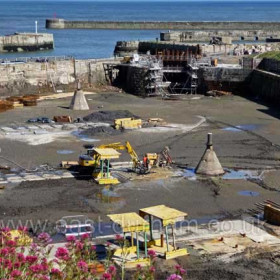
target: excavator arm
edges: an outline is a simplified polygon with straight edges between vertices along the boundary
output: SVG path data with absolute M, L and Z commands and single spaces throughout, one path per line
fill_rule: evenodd
M 126 142 L 126 146 L 125 144 L 128 153 L 131 157 L 132 160 L 135 165 L 138 165 L 140 161 L 138 156 L 134 149 L 133 149 L 131 145 L 127 140 Z
M 125 150 L 126 148 L 126 146 L 121 144 L 120 142 L 115 142 L 117 143 L 105 144 L 98 146 L 98 148 L 103 148 L 101 149 L 108 148 L 112 148 L 116 150 Z

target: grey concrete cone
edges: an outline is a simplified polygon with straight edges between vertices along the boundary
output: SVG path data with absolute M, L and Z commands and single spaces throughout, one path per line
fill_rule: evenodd
M 77 90 L 75 92 L 73 97 L 72 98 L 69 108 L 73 110 L 89 110 L 89 107 L 87 101 L 81 88 L 81 85 L 79 81 L 78 80 L 77 86 Z
M 199 174 L 211 176 L 216 176 L 224 174 L 225 172 L 222 167 L 213 148 L 212 137 L 212 133 L 208 133 L 208 140 L 206 149 L 200 161 L 195 170 L 196 173 Z

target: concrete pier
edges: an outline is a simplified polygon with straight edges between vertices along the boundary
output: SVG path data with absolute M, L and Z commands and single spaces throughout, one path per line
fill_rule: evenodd
M 1 36 L 0 39 L 0 52 L 21 52 L 36 51 L 52 49 L 54 48 L 54 41 L 53 34 L 43 33 L 16 33 L 12 35 Z
M 234 41 L 258 41 L 275 40 L 276 38 L 280 38 L 280 30 L 276 28 L 269 30 L 263 29 L 245 30 L 247 29 L 241 30 L 209 30 L 193 30 L 185 31 L 177 32 L 179 31 L 163 32 L 160 35 L 161 41 L 165 41 L 188 42 L 208 42 L 214 37 L 230 37 Z M 266 26 L 262 27 L 265 28 Z
M 118 29 L 131 30 L 136 29 L 145 30 L 264 30 L 270 32 L 273 30 L 280 30 L 280 22 L 230 22 L 232 21 L 216 22 L 213 21 L 209 22 L 198 22 L 176 21 L 171 22 L 163 21 L 70 21 L 63 19 L 54 19 L 46 19 L 46 28 L 59 29 Z

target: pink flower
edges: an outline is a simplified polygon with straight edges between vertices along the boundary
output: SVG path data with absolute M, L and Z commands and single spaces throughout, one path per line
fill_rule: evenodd
M 16 242 L 12 240 L 8 240 L 7 242 L 7 246 L 11 247 L 15 247 L 16 246 Z
M 12 268 L 12 264 L 10 260 L 9 259 L 5 259 L 4 262 L 4 267 L 11 269 Z
M 72 236 L 67 236 L 66 240 L 68 241 L 66 242 L 74 242 L 76 239 L 76 237 L 71 235 Z
M 26 256 L 26 258 L 25 258 L 28 263 L 33 264 L 34 263 L 38 260 L 37 256 Z
M 136 268 L 138 269 L 136 270 L 141 270 L 142 268 L 141 264 L 137 264 Z
M 88 271 L 88 264 L 82 260 L 80 260 L 77 264 L 78 267 L 81 271 L 86 272 Z
M 116 275 L 117 271 L 116 267 L 114 266 L 110 266 L 108 270 L 111 275 L 114 276 Z
M 181 267 L 178 263 L 176 266 L 175 264 L 175 269 L 178 270 L 182 269 L 181 268 Z
M 37 237 L 40 242 L 46 243 L 50 243 L 52 240 L 49 234 L 44 232 L 40 234 L 39 233 L 38 237 Z
M 18 270 L 13 270 L 11 273 L 11 277 L 20 277 L 22 273 Z
M 81 238 L 82 240 L 89 239 L 90 235 L 87 233 L 83 233 L 85 234 L 81 235 Z
M 176 274 L 174 274 L 170 275 L 167 279 L 168 280 L 180 280 L 183 278 L 181 276 Z
M 19 226 L 18 229 L 18 231 L 27 232 L 28 230 L 28 228 L 24 226 Z
M 53 268 L 51 270 L 51 274 L 57 275 L 61 274 L 61 271 L 59 269 Z
M 155 258 L 156 256 L 156 252 L 153 250 L 148 250 L 148 254 L 151 258 Z
M 106 273 L 103 274 L 101 280 L 111 280 L 112 278 L 111 274 L 106 272 Z
M 0 255 L 3 256 L 7 256 L 9 252 L 10 251 L 6 248 L 4 248 L 0 250 Z
M 14 268 L 17 268 L 15 269 L 20 268 L 21 264 L 20 262 L 15 262 L 14 264 Z
M 34 265 L 33 265 L 28 268 L 35 274 L 36 273 L 42 272 L 41 271 L 43 270 L 42 265 L 38 264 Z
M 97 247 L 94 245 L 92 245 L 91 248 L 92 251 L 96 251 Z
M 23 262 L 25 261 L 25 257 L 23 253 L 18 253 L 17 256 L 18 261 Z
M 78 241 L 77 241 L 75 245 L 77 250 L 79 250 L 79 251 L 83 249 L 84 245 L 82 242 Z
M 55 255 L 55 257 L 61 260 L 68 260 L 69 258 L 69 252 L 66 248 L 60 247 L 59 247 L 56 252 Z
M 8 227 L 4 227 L 0 229 L 0 232 L 6 232 L 6 233 L 11 231 L 12 230 Z
M 156 271 L 155 266 L 154 268 L 153 266 L 149 268 L 149 270 L 152 274 L 153 273 Z
M 186 270 L 182 268 L 180 268 L 179 271 L 180 275 L 185 275 L 186 274 Z
M 119 234 L 118 233 L 115 237 L 116 240 L 119 241 L 123 241 L 124 240 L 123 236 L 122 236 Z

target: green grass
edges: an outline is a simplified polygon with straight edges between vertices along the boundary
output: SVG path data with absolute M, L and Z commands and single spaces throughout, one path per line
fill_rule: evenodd
M 259 55 L 258 58 L 268 58 L 273 59 L 280 60 L 280 51 L 269 51 L 271 52 L 267 52 Z

